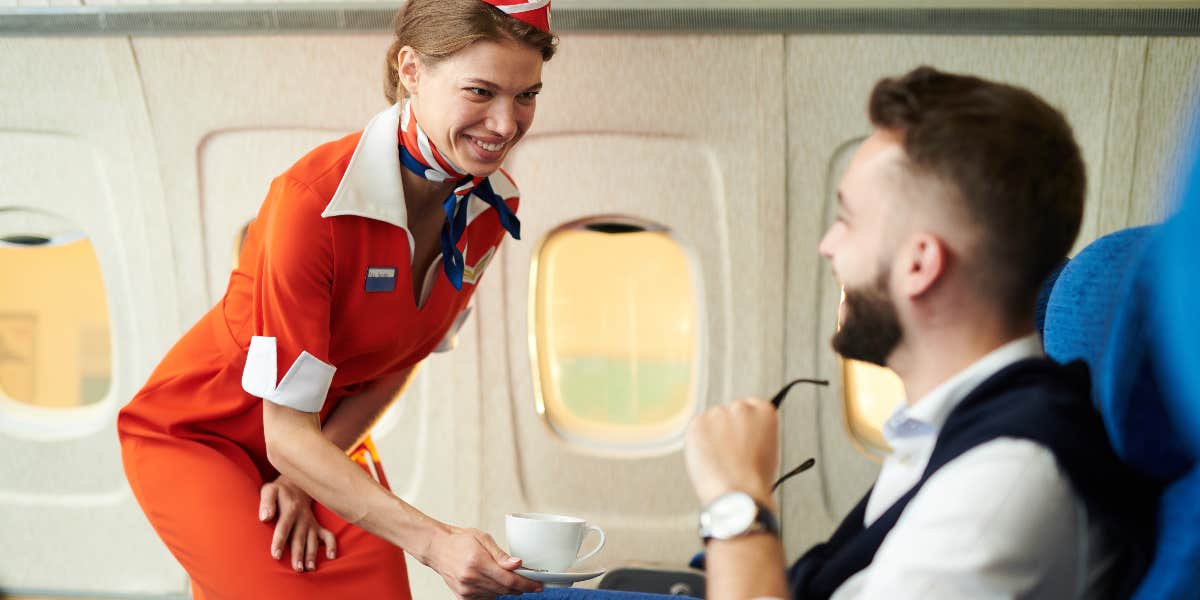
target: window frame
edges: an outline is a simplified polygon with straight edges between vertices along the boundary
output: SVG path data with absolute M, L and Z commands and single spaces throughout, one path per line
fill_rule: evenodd
M 646 218 L 625 214 L 610 213 L 592 215 L 569 221 L 553 227 L 538 240 L 531 254 L 527 302 L 528 353 L 535 410 L 539 420 L 554 437 L 573 450 L 603 456 L 621 458 L 639 458 L 665 455 L 682 449 L 687 428 L 694 417 L 704 410 L 707 391 L 708 324 L 702 275 L 695 250 L 668 227 Z M 652 439 L 633 441 L 623 440 L 602 440 L 573 431 L 556 422 L 548 406 L 544 389 L 538 342 L 538 288 L 541 258 L 546 244 L 558 234 L 573 230 L 588 230 L 590 225 L 598 224 L 635 227 L 643 231 L 662 234 L 673 242 L 684 257 L 688 270 L 696 324 L 690 368 L 688 404 L 678 413 L 663 422 L 669 433 Z
M 120 356 L 116 349 L 116 324 L 110 288 L 107 284 L 102 262 L 92 237 L 82 228 L 75 225 L 66 217 L 38 208 L 8 205 L 0 208 L 0 214 L 20 214 L 17 223 L 26 222 L 40 223 L 51 232 L 29 231 L 27 226 L 0 226 L 0 248 L 30 248 L 27 244 L 10 242 L 4 237 L 19 234 L 43 237 L 49 241 L 33 247 L 46 247 L 63 245 L 84 241 L 88 243 L 95 258 L 103 286 L 109 335 L 111 376 L 108 389 L 101 398 L 88 404 L 69 407 L 39 406 L 12 398 L 0 390 L 0 434 L 23 440 L 45 442 L 84 438 L 94 434 L 111 425 L 113 418 L 120 406 L 117 392 L 120 387 Z

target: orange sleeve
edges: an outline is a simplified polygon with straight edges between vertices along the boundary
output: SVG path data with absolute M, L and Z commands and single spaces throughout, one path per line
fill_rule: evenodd
M 335 369 L 329 362 L 329 346 L 334 256 L 329 222 L 321 216 L 324 205 L 320 197 L 305 185 L 285 175 L 274 180 L 259 217 L 262 246 L 255 269 L 255 281 L 252 303 L 253 334 L 242 379 L 243 388 L 252 395 L 305 412 L 318 412 L 324 404 Z

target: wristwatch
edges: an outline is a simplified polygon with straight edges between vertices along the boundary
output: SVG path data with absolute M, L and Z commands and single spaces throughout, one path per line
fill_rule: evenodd
M 750 495 L 740 491 L 733 491 L 718 497 L 701 510 L 699 517 L 699 535 L 705 543 L 712 539 L 729 539 L 756 532 L 767 532 L 778 536 L 780 531 L 778 520 L 768 508 L 754 500 Z

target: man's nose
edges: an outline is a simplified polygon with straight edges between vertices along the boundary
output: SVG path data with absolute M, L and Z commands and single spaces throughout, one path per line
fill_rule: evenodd
M 818 252 L 824 259 L 831 259 L 832 257 L 835 241 L 836 233 L 835 235 L 836 224 L 828 229 L 818 244 Z

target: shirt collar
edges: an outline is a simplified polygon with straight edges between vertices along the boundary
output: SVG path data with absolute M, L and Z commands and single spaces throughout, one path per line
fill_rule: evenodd
M 338 187 L 322 214 L 324 218 L 349 215 L 374 219 L 407 229 L 407 214 L 401 173 L 404 168 L 399 159 L 397 133 L 400 121 L 400 105 L 396 104 L 374 116 L 365 127 Z M 506 200 L 517 197 L 519 193 L 511 180 L 499 169 L 488 178 L 494 191 Z M 491 207 L 472 193 L 468 207 L 468 224 Z
M 954 408 L 974 389 L 990 377 L 1004 368 L 1019 361 L 1044 356 L 1040 338 L 1034 333 L 1002 345 L 945 381 L 914 404 L 901 403 L 884 425 L 882 432 L 886 442 L 894 447 L 907 439 L 936 435 Z

